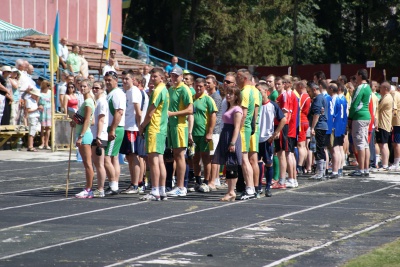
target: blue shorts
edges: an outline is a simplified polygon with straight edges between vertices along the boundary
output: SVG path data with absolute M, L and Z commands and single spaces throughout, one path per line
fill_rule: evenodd
M 400 144 L 400 126 L 393 126 L 392 139 L 393 143 Z
M 258 158 L 260 160 L 262 159 L 265 164 L 268 165 L 272 165 L 273 161 L 273 143 L 268 143 L 270 142 L 267 141 L 259 143 L 259 147 Z
M 84 135 L 82 139 L 82 143 L 80 144 L 85 145 L 91 145 L 93 140 L 93 136 L 91 131 L 87 131 Z M 76 139 L 74 140 L 77 140 L 79 136 L 80 135 L 76 135 Z

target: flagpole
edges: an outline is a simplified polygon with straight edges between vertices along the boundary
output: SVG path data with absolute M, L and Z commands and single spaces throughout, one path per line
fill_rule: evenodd
M 51 148 L 52 152 L 55 152 L 55 113 L 54 86 L 54 68 L 53 63 L 54 65 L 53 58 L 53 37 L 54 36 L 50 35 L 50 75 L 51 95 L 51 115 L 52 121 L 51 126 L 52 124 L 51 131 Z

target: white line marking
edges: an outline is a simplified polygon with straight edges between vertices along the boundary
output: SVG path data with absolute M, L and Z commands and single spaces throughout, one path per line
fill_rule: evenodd
M 25 170 L 41 169 L 43 168 L 52 167 L 56 166 L 65 165 L 65 162 L 61 164 L 49 165 L 47 165 L 35 167 L 25 168 L 21 169 L 17 169 L 1 170 L 0 172 L 11 172 Z
M 5 180 L 0 180 L 0 183 L 5 182 L 11 182 L 16 181 L 30 179 L 28 178 L 15 178 L 17 179 Z
M 75 199 L 75 197 L 72 197 L 68 198 L 54 200 L 41 202 L 40 202 L 28 204 L 16 206 L 3 208 L 0 208 L 0 211 L 12 209 L 27 207 L 32 206 L 44 204 L 55 202 L 68 200 L 71 199 Z
M 62 185 L 58 184 L 60 185 L 55 185 L 43 187 L 28 189 L 23 190 L 15 191 L 0 193 L 0 195 L 4 195 L 18 193 L 24 192 L 37 190 L 49 188 L 54 187 L 63 186 L 66 184 L 60 184 Z M 80 182 L 69 183 L 69 185 L 75 184 L 84 183 L 84 181 L 80 181 Z
M 117 266 L 121 265 L 144 258 L 157 254 L 174 249 L 195 243 L 200 241 L 204 241 L 208 239 L 228 234 L 244 229 L 275 220 L 288 217 L 306 212 L 317 209 L 334 204 L 362 196 L 378 192 L 379 192 L 393 187 L 397 185 L 393 185 L 381 189 L 356 195 L 342 199 L 312 207 L 298 211 L 290 213 L 284 215 L 269 219 L 259 222 L 244 226 L 230 230 L 205 237 L 193 240 L 186 242 L 173 246 L 162 249 L 133 258 L 121 261 L 114 264 L 108 265 L 105 267 Z
M 176 218 L 192 214 L 199 213 L 205 211 L 217 209 L 228 206 L 233 205 L 234 205 L 241 202 L 237 202 L 235 203 L 231 203 L 215 207 L 208 208 L 201 210 L 174 215 L 139 224 L 137 224 L 122 228 L 105 233 L 102 233 L 97 235 L 93 235 L 86 237 L 74 240 L 64 242 L 43 247 L 35 249 L 9 255 L 5 256 L 1 258 L 0 259 L 1 260 L 7 259 L 19 256 L 44 250 L 65 245 L 72 244 L 77 242 L 84 241 L 104 236 L 112 234 L 131 229 L 146 225 L 163 221 L 174 218 Z M 145 203 L 147 202 L 142 202 Z
M 98 212 L 125 207 L 139 205 L 139 204 L 143 204 L 146 202 L 134 202 L 136 203 L 125 204 L 111 207 L 93 210 L 85 212 L 78 213 L 67 215 L 56 217 L 40 220 L 31 222 L 24 224 L 17 225 L 1 229 L 0 228 L 0 232 L 2 232 L 13 229 L 32 225 L 41 223 L 46 222 L 62 219 L 79 216 Z
M 371 226 L 364 229 L 343 237 L 333 241 L 328 242 L 319 246 L 313 247 L 309 249 L 289 256 L 276 261 L 264 266 L 265 267 L 270 267 L 279 265 L 287 261 L 292 259 L 315 251 L 329 246 L 335 243 L 345 240 L 372 230 L 377 228 L 387 223 L 400 219 L 400 216 L 396 216 L 396 217 L 388 219 L 384 221 Z

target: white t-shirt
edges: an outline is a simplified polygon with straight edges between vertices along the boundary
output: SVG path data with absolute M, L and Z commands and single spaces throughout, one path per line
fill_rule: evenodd
M 268 101 L 268 103 L 264 104 L 260 107 L 261 109 L 260 113 L 259 126 L 260 132 L 259 143 L 264 142 L 265 142 L 273 135 L 274 131 L 274 119 L 277 118 L 278 120 L 284 116 L 278 105 L 274 102 L 272 101 Z
M 90 127 L 93 135 L 93 138 L 96 139 L 96 137 L 100 137 L 101 140 L 107 141 L 108 139 L 108 135 L 107 131 L 109 115 L 109 109 L 106 97 L 102 95 L 96 102 L 96 106 L 94 114 L 95 124 Z M 100 136 L 97 136 L 98 126 L 98 119 L 100 115 L 105 115 L 104 117 L 104 121 L 103 128 L 101 131 Z
M 38 109 L 37 111 L 38 105 L 37 101 L 30 97 L 26 99 L 26 108 L 29 109 L 35 109 L 35 111 L 33 112 L 28 113 L 28 118 L 36 118 L 40 117 L 40 112 Z
M 59 55 L 63 60 L 65 62 L 67 61 L 69 52 L 68 49 L 69 48 L 65 45 L 64 47 L 62 44 L 59 44 Z
M 66 93 L 67 88 L 66 85 L 68 83 L 64 82 L 60 82 L 58 86 L 59 94 L 61 95 L 65 95 Z
M 115 66 L 105 65 L 103 68 L 103 73 L 102 71 L 104 77 L 105 75 L 108 71 L 112 71 L 116 72 L 115 68 L 113 67 Z
M 144 75 L 143 74 L 143 78 L 147 79 L 146 80 L 146 83 L 144 87 L 146 89 L 148 89 L 148 86 L 150 79 L 151 76 L 149 72 L 148 74 Z
M 142 112 L 141 117 L 141 124 L 144 121 L 148 107 L 149 102 L 149 98 L 147 94 L 144 90 L 142 90 L 144 98 L 143 108 L 141 108 Z M 142 93 L 140 93 L 141 95 L 141 100 L 142 98 Z M 141 105 L 142 101 L 140 104 Z
M 140 90 L 135 86 L 133 86 L 133 87 L 126 91 L 126 98 L 127 102 L 126 103 L 125 124 L 125 130 L 132 131 L 139 131 L 138 126 L 135 119 L 136 113 L 134 108 L 134 104 L 139 104 L 139 109 L 142 101 L 142 96 Z
M 120 109 L 124 110 L 124 113 L 121 118 L 120 122 L 117 126 L 125 126 L 125 120 L 126 100 L 126 96 L 122 89 L 121 89 L 117 87 L 112 90 L 107 96 L 107 100 L 109 107 L 109 117 L 108 126 L 111 126 L 114 118 L 113 114 L 115 113 L 115 110 Z

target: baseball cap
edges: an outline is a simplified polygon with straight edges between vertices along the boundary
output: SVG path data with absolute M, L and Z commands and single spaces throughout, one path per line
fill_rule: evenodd
M 172 71 L 171 70 L 171 74 L 175 74 L 179 76 L 184 74 L 183 73 L 182 69 L 178 67 L 174 67 Z

